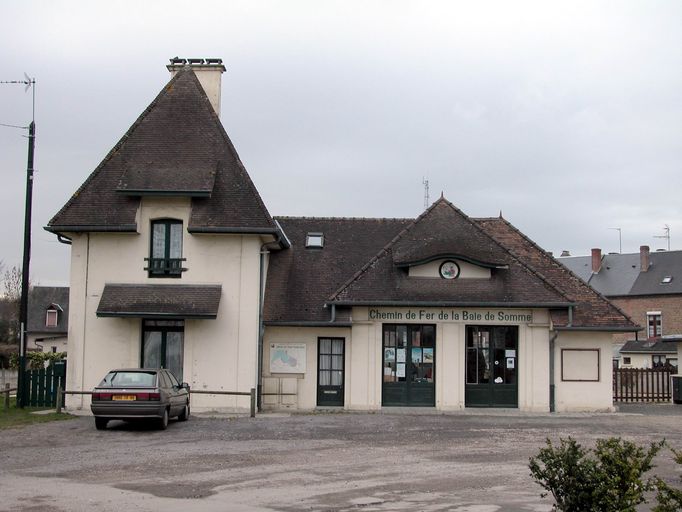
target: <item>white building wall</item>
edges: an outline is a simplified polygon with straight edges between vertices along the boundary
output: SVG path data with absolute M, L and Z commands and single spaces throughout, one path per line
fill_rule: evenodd
M 560 331 L 555 342 L 555 370 L 554 374 L 555 388 L 555 404 L 557 412 L 586 411 L 613 411 L 612 382 L 613 378 L 612 363 L 612 333 L 604 332 L 576 332 Z M 593 375 L 592 360 L 585 359 L 580 368 L 573 368 L 563 367 L 564 373 L 562 380 L 562 349 L 577 351 L 586 351 L 597 350 L 599 368 L 596 374 L 598 380 L 591 380 Z M 584 380 L 567 380 L 566 375 L 579 378 Z
M 270 395 L 262 397 L 264 408 L 311 410 L 317 406 L 317 373 L 318 337 L 324 337 L 345 338 L 344 393 L 344 403 L 348 404 L 350 400 L 350 378 L 351 365 L 350 360 L 351 344 L 351 328 L 297 327 L 286 327 L 266 326 L 264 336 L 263 393 L 272 393 L 293 390 L 297 393 L 297 397 L 283 396 L 278 397 Z M 304 373 L 271 373 L 270 368 L 270 345 L 274 343 L 304 343 L 306 347 L 306 367 Z
M 90 234 L 73 234 L 67 384 L 69 390 L 91 390 L 109 370 L 116 367 L 139 367 L 141 359 L 141 319 L 97 318 L 96 311 L 105 283 L 142 283 L 159 285 L 182 284 L 222 284 L 222 292 L 217 320 L 185 320 L 183 379 L 196 389 L 227 391 L 248 391 L 257 384 L 258 296 L 261 237 L 253 235 L 191 235 L 187 231 L 191 201 L 187 198 L 142 198 L 137 234 L 94 233 Z M 148 278 L 144 258 L 149 256 L 151 220 L 161 218 L 179 219 L 183 221 L 183 255 L 187 269 L 179 279 Z M 249 396 L 192 395 L 192 409 L 248 410 L 250 403 Z M 67 407 L 89 407 L 89 397 L 67 395 Z

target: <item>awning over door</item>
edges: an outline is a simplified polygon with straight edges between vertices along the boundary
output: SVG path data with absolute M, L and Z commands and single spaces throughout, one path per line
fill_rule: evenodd
M 100 300 L 96 314 L 100 317 L 172 318 L 216 319 L 221 293 L 221 285 L 173 285 L 129 284 L 106 284 Z

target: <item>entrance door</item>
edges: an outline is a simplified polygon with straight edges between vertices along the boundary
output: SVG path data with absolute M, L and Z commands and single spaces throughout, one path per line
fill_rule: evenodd
M 317 406 L 344 406 L 344 338 L 318 338 L 318 381 Z
M 384 324 L 383 329 L 383 373 L 382 406 L 435 406 L 435 325 L 404 325 Z
M 518 328 L 514 326 L 466 326 L 466 370 L 465 407 L 518 407 L 517 363 L 518 359 Z

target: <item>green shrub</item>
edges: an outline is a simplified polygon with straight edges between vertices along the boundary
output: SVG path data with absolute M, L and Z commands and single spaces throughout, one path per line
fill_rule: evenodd
M 39 369 L 44 368 L 46 363 L 51 365 L 58 361 L 61 361 L 65 359 L 67 354 L 66 352 L 43 352 L 31 351 L 26 353 L 26 367 L 29 369 Z M 10 368 L 15 369 L 19 369 L 19 355 L 15 353 L 10 355 Z
M 554 509 L 563 512 L 626 512 L 635 511 L 635 506 L 645 501 L 645 493 L 655 487 L 652 479 L 642 480 L 643 475 L 653 467 L 652 461 L 662 446 L 663 442 L 651 444 L 647 450 L 631 442 L 616 438 L 598 440 L 594 450 L 583 449 L 574 439 L 570 438 L 560 440 L 560 445 L 555 447 L 547 438 L 547 446 L 541 449 L 537 456 L 530 458 L 529 465 L 532 477 L 548 492 L 542 493 L 543 497 L 551 493 L 555 501 Z
M 653 508 L 654 512 L 673 512 L 682 510 L 682 489 L 675 489 L 657 476 L 655 479 L 655 485 L 658 492 L 656 496 L 658 504 L 657 506 Z M 682 453 L 670 448 L 674 455 L 674 459 L 678 465 L 682 465 Z

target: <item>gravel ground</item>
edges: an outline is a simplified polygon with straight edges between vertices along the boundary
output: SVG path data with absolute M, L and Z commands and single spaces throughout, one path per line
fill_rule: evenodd
M 417 413 L 261 415 L 257 419 L 193 417 L 187 422 L 171 422 L 167 431 L 157 431 L 144 425 L 112 422 L 107 431 L 96 431 L 92 417 L 0 431 L 0 511 L 117 511 L 124 509 L 147 511 L 341 511 L 352 510 L 375 511 L 455 511 L 460 512 L 551 511 L 551 499 L 540 497 L 541 488 L 530 478 L 526 462 L 549 439 L 570 436 L 591 447 L 597 438 L 619 435 L 641 444 L 666 438 L 673 447 L 682 448 L 682 406 L 625 406 L 617 414 L 527 414 L 497 411 L 445 415 Z M 668 452 L 658 455 L 656 473 L 673 481 L 681 475 Z

